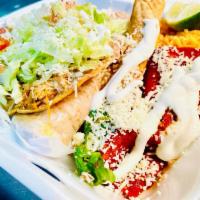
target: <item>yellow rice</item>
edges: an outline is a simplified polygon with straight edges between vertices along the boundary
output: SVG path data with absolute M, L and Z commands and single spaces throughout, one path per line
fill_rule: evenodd
M 160 34 L 157 43 L 158 48 L 159 46 L 170 45 L 178 47 L 187 47 L 200 48 L 200 30 L 195 30 L 191 31 L 185 30 L 186 31 L 176 33 L 175 35 L 164 35 Z

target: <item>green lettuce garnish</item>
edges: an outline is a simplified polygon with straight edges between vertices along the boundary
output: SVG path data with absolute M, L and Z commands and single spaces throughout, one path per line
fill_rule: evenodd
M 115 181 L 115 176 L 112 170 L 109 169 L 104 166 L 105 162 L 104 161 L 101 153 L 96 149 L 91 148 L 93 144 L 93 140 L 94 134 L 91 123 L 90 122 L 86 120 L 83 125 L 82 127 L 82 131 L 85 135 L 85 138 L 84 143 L 76 147 L 75 146 L 75 151 L 73 155 L 76 167 L 77 173 L 80 176 L 85 172 L 91 175 L 94 179 L 93 181 L 88 184 L 92 185 L 100 185 L 106 182 L 111 182 L 111 183 Z M 105 130 L 105 135 L 107 134 L 105 129 L 108 123 L 110 124 L 110 119 L 109 115 L 105 112 L 95 110 L 91 110 L 88 115 L 88 116 L 92 121 L 96 123 L 104 130 Z M 95 138 L 96 141 L 99 138 Z
M 3 103 L 5 104 L 6 95 L 12 97 L 15 102 L 19 101 L 21 94 L 21 84 L 30 84 L 36 81 L 44 82 L 54 74 L 62 74 L 73 69 L 83 72 L 90 69 L 93 69 L 99 66 L 99 60 L 113 55 L 113 51 L 110 45 L 110 42 L 114 34 L 123 33 L 125 25 L 128 22 L 113 19 L 103 11 L 98 10 L 95 6 L 90 3 L 76 6 L 67 10 L 64 7 L 61 1 L 58 1 L 50 5 L 50 8 L 44 6 L 39 9 L 24 15 L 18 19 L 14 19 L 10 34 L 12 37 L 11 45 L 4 51 L 0 52 L 0 62 L 6 69 L 0 76 L 0 84 L 4 89 L 5 93 L 0 90 L 0 96 L 4 97 Z M 54 24 L 50 20 L 52 15 L 56 15 L 56 21 Z M 18 83 L 17 90 L 14 86 L 13 81 Z
M 0 84 L 0 104 L 4 106 L 7 104 L 7 100 L 5 96 L 8 95 L 8 94 L 4 88 L 4 86 L 3 88 Z
M 89 184 L 94 185 L 99 185 L 105 183 L 106 181 L 113 182 L 115 181 L 115 176 L 113 172 L 111 170 L 104 167 L 104 162 L 102 156 L 100 152 L 93 152 L 87 149 L 87 147 L 83 144 L 75 148 L 74 157 L 75 163 L 78 175 L 80 175 L 84 172 L 86 172 L 90 174 L 94 177 L 94 181 L 91 183 Z

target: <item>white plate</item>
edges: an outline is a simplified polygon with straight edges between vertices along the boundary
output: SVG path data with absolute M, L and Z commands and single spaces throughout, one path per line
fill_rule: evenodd
M 90 188 L 77 177 L 74 174 L 74 168 L 72 159 L 68 157 L 61 159 L 51 159 L 37 155 L 22 147 L 22 146 L 13 133 L 8 127 L 4 127 L 0 119 L 0 166 L 12 175 L 36 194 L 43 199 L 49 200 L 62 199 L 69 200 L 85 200 L 116 199 L 120 199 L 119 195 L 110 193 L 100 187 L 95 189 Z M 200 151 L 200 140 L 197 140 L 185 154 L 182 158 L 177 161 L 169 171 L 166 178 L 160 184 L 157 188 L 144 194 L 142 198 L 147 198 L 158 200 L 195 200 L 200 199 L 200 192 L 198 191 L 200 187 L 200 157 L 199 159 Z M 94 3 L 105 8 L 111 7 L 115 9 L 120 9 L 130 13 L 131 9 L 131 0 L 114 0 L 110 1 L 104 0 L 90 0 Z M 39 2 L 0 19 L 0 23 L 17 17 L 23 13 L 27 12 L 40 6 L 42 2 Z M 57 180 L 33 164 L 36 164 L 46 169 L 60 180 Z M 168 0 L 166 8 L 169 7 L 174 0 Z M 85 0 L 81 0 L 78 2 L 85 2 Z M 50 1 L 43 1 L 46 3 Z

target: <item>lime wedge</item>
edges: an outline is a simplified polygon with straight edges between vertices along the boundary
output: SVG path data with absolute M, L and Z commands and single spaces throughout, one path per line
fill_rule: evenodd
M 172 5 L 172 6 L 166 14 L 165 17 L 166 22 L 168 23 L 170 27 L 174 28 L 174 29 L 179 31 L 180 30 L 188 29 L 191 30 L 195 29 L 199 30 L 200 28 L 200 3 L 184 3 L 178 2 Z

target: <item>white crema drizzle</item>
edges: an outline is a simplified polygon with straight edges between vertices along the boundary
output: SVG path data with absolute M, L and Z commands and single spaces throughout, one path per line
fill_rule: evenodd
M 144 36 L 140 43 L 129 53 L 125 56 L 123 60 L 122 65 L 118 71 L 111 79 L 105 88 L 97 94 L 94 98 L 94 100 L 91 107 L 94 109 L 100 106 L 103 102 L 106 96 L 108 100 L 108 101 L 112 102 L 120 99 L 127 95 L 131 90 L 139 85 L 141 85 L 141 81 L 139 80 L 135 80 L 127 86 L 124 88 L 118 91 L 118 87 L 125 76 L 128 72 L 135 69 L 136 70 L 139 64 L 146 60 L 152 55 L 155 48 L 156 41 L 159 34 L 159 21 L 155 19 L 149 19 L 144 21 L 145 25 L 143 31 Z
M 134 168 L 137 164 L 142 158 L 145 147 L 148 141 L 152 135 L 156 132 L 161 119 L 164 114 L 166 109 L 169 108 L 173 110 L 178 116 L 178 121 L 172 125 L 167 129 L 167 134 L 157 149 L 156 155 L 162 160 L 167 161 L 178 158 L 189 145 L 197 138 L 200 133 L 200 128 L 198 107 L 199 101 L 200 79 L 200 58 L 197 58 L 194 63 L 191 70 L 188 72 L 184 71 L 181 67 L 175 69 L 173 75 L 171 84 L 163 91 L 160 97 L 152 110 L 150 111 L 141 127 L 134 147 L 131 153 L 127 155 L 119 167 L 115 172 L 117 177 L 121 177 L 125 175 Z
M 146 114 L 143 123 L 139 126 L 138 131 L 139 133 L 134 147 L 131 153 L 127 155 L 118 168 L 115 173 L 118 178 L 125 176 L 129 171 L 133 170 L 138 163 L 142 158 L 146 145 L 151 136 L 156 132 L 161 119 L 167 108 L 172 109 L 176 114 L 178 118 L 178 121 L 167 128 L 167 134 L 157 149 L 156 155 L 161 159 L 167 161 L 178 158 L 182 153 L 198 136 L 200 132 L 199 113 L 198 109 L 200 84 L 200 58 L 196 59 L 191 69 L 187 71 L 180 67 L 176 67 L 173 72 L 171 81 L 168 86 L 164 89 L 151 110 Z M 119 71 L 115 74 L 106 87 L 95 96 L 92 106 L 93 110 L 102 105 L 106 96 L 109 103 L 118 101 L 129 94 L 133 89 L 141 85 L 141 80 L 136 80 L 134 81 L 124 88 L 120 89 L 118 86 L 130 70 L 136 70 L 138 65 L 149 58 L 153 53 L 159 32 L 159 24 L 157 20 L 154 19 L 150 20 L 145 20 L 144 35 L 142 40 L 135 49 L 134 49 L 123 59 L 123 63 Z

